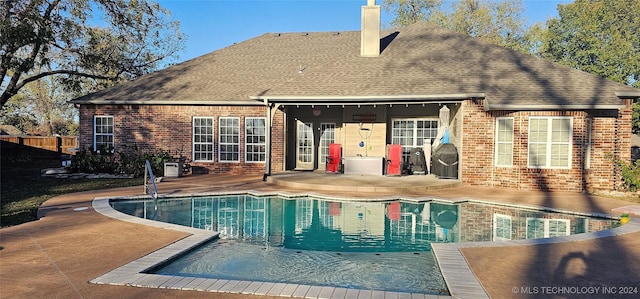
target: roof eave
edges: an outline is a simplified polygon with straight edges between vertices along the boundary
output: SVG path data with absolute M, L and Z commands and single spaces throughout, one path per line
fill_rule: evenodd
M 104 105 L 178 105 L 182 106 L 186 105 L 207 106 L 259 106 L 263 104 L 252 101 L 233 101 L 229 100 L 225 101 L 208 101 L 188 100 L 184 101 L 162 100 L 134 100 L 130 101 L 124 100 L 89 100 L 75 99 L 68 101 L 69 103 L 83 105 L 83 104 Z
M 626 106 L 622 104 L 598 104 L 594 105 L 586 104 L 569 104 L 565 105 L 561 104 L 539 105 L 508 104 L 489 104 L 489 101 L 486 101 L 485 106 L 485 111 L 503 110 L 520 111 L 538 111 L 561 110 L 617 110 L 622 109 Z
M 640 98 L 640 91 L 627 91 L 623 92 L 615 92 L 615 95 L 620 98 Z
M 409 104 L 435 102 L 452 101 L 459 101 L 476 98 L 485 98 L 485 93 L 458 93 L 456 94 L 443 94 L 421 95 L 399 95 L 377 96 L 280 96 L 276 95 L 272 96 L 250 96 L 249 99 L 260 101 L 264 103 L 276 103 L 292 105 L 349 105 L 382 104 Z

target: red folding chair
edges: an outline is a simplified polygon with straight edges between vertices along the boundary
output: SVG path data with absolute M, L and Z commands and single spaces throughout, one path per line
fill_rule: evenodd
M 401 206 L 400 202 L 392 202 L 388 204 L 387 209 L 387 216 L 389 220 L 395 221 L 399 221 L 401 218 Z
M 395 176 L 401 176 L 403 167 L 402 162 L 402 146 L 399 144 L 388 144 L 386 150 L 386 175 Z
M 342 169 L 341 145 L 333 143 L 329 145 L 329 153 L 326 159 L 325 173 L 341 173 Z
M 329 215 L 332 216 L 340 216 L 341 212 L 341 203 L 339 202 L 329 202 Z

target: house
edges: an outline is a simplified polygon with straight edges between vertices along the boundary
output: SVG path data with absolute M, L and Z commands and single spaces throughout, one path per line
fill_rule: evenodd
M 0 125 L 0 135 L 19 136 L 21 136 L 25 134 L 19 129 L 12 125 Z
M 457 177 L 464 184 L 531 190 L 611 190 L 621 185 L 621 177 L 611 159 L 630 160 L 632 102 L 640 96 L 640 90 L 547 61 L 474 39 L 427 23 L 418 23 L 399 31 L 385 32 L 380 31 L 380 7 L 371 3 L 362 7 L 362 31 L 355 32 L 268 33 L 141 77 L 135 80 L 72 100 L 80 109 L 80 147 L 137 145 L 144 150 L 164 149 L 185 156 L 197 167 L 219 174 L 271 174 L 291 170 L 323 170 L 330 142 L 341 144 L 344 158 L 368 158 L 381 164 L 388 144 L 401 144 L 406 161 L 412 148 L 439 143 L 444 133 L 458 152 Z

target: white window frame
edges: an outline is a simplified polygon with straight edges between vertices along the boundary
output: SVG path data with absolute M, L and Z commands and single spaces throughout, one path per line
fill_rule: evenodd
M 266 163 L 266 117 L 245 117 L 245 163 Z M 255 121 L 259 121 L 262 120 L 264 126 L 260 127 L 257 127 L 254 125 Z M 258 159 L 254 159 L 257 155 Z M 260 150 L 255 150 L 256 147 Z M 257 141 L 253 140 L 257 139 Z
M 214 132 L 215 122 L 214 117 L 200 116 L 194 116 L 192 119 L 192 159 L 195 161 L 204 161 L 209 162 L 214 161 L 215 154 L 214 137 Z M 200 123 L 196 127 L 196 120 L 210 120 L 210 126 L 207 124 L 203 125 Z M 212 157 L 209 159 L 202 159 L 202 155 L 208 156 Z M 210 151 L 200 149 L 203 147 L 210 147 Z M 203 137 L 205 140 L 201 141 Z M 197 150 L 197 147 L 201 148 Z M 204 129 L 204 132 L 201 130 Z
M 240 162 L 240 118 L 238 117 L 219 117 L 218 122 L 218 162 L 233 162 L 235 163 Z M 228 155 L 232 155 L 232 159 L 228 159 Z M 231 124 L 227 123 L 231 120 Z M 231 150 L 227 149 L 231 147 Z
M 514 117 L 496 117 L 495 144 L 495 150 L 494 165 L 497 167 L 513 167 L 514 123 Z M 503 163 L 501 157 L 508 158 L 508 163 Z M 510 131 L 508 127 L 510 121 Z M 501 126 L 501 123 L 504 123 L 504 126 Z
M 493 214 L 493 241 L 512 240 L 512 217 L 507 215 L 499 214 Z M 508 238 L 504 233 L 508 233 Z M 508 225 L 508 227 L 504 227 L 504 225 Z M 501 235 L 500 231 L 504 232 Z
M 573 117 L 549 117 L 533 116 L 529 117 L 528 142 L 528 160 L 527 164 L 529 168 L 552 169 L 570 169 L 572 164 L 573 132 Z M 532 131 L 532 120 L 546 120 L 546 130 L 541 132 L 543 139 L 542 141 L 532 141 L 534 134 Z M 567 150 L 566 153 L 561 153 L 561 155 L 567 155 L 567 165 L 553 165 L 553 157 L 559 154 L 554 152 L 559 146 L 566 146 Z M 532 146 L 543 146 L 544 151 L 544 155 L 540 155 L 544 160 L 540 165 L 536 165 L 532 153 Z M 564 130 L 565 128 L 554 126 L 554 121 L 557 120 L 564 121 L 568 120 L 568 130 Z M 554 132 L 566 133 L 568 136 L 567 140 L 560 140 L 554 139 Z
M 298 198 L 295 202 L 296 208 L 295 232 L 300 233 L 307 228 L 311 227 L 313 216 L 313 200 L 309 199 L 304 199 Z
M 115 148 L 114 137 L 115 127 L 115 123 L 114 116 L 108 115 L 94 115 L 93 130 L 93 150 L 98 151 L 101 149 L 97 146 L 105 144 L 107 149 L 110 146 L 112 150 Z M 105 141 L 98 142 L 98 137 L 103 137 L 110 138 L 111 141 L 103 142 Z M 98 123 L 99 118 L 101 120 L 101 124 L 99 126 Z M 107 124 L 102 123 L 103 120 L 107 120 Z M 106 129 L 107 132 L 102 131 Z
M 248 196 L 244 199 L 243 218 L 243 224 L 242 228 L 243 232 L 243 237 L 250 238 L 258 237 L 262 238 L 267 236 L 268 222 L 268 213 L 267 209 L 268 207 L 267 198 Z
M 566 219 L 555 219 L 527 217 L 526 220 L 526 238 L 529 239 L 529 233 L 531 229 L 530 222 L 533 221 L 542 222 L 544 228 L 543 232 L 543 236 L 535 236 L 535 238 L 545 238 L 561 236 L 568 236 L 570 233 L 570 220 Z M 565 223 L 566 230 L 564 232 L 556 231 L 551 230 L 553 223 Z
M 403 161 L 408 162 L 411 149 L 418 147 L 423 147 L 423 140 L 427 138 L 423 136 L 419 138 L 417 122 L 421 121 L 435 123 L 435 127 L 432 127 L 428 129 L 422 128 L 423 132 L 428 130 L 432 132 L 433 136 L 429 138 L 433 144 L 433 140 L 437 137 L 438 129 L 438 118 L 420 118 L 393 118 L 391 121 L 391 137 L 392 143 L 397 144 L 401 144 L 403 149 Z M 399 130 L 395 126 L 397 122 L 412 122 L 413 126 L 410 131 L 412 135 L 408 136 L 398 135 Z M 411 139 L 412 144 L 403 144 L 402 140 L 408 140 Z M 399 131 L 409 132 L 409 130 L 401 130 Z
M 240 196 L 230 196 L 218 200 L 217 215 L 216 219 L 214 220 L 217 224 L 213 229 L 219 232 L 222 239 L 234 239 L 240 236 Z

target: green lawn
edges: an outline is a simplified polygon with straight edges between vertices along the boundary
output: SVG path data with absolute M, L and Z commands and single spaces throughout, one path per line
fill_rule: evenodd
M 11 226 L 35 220 L 38 207 L 47 200 L 53 197 L 64 194 L 83 191 L 138 185 L 143 185 L 143 178 L 129 179 L 58 179 L 41 176 L 41 169 L 60 166 L 60 160 L 8 161 L 4 158 L 1 163 L 0 202 L 1 211 L 0 220 L 0 227 Z

